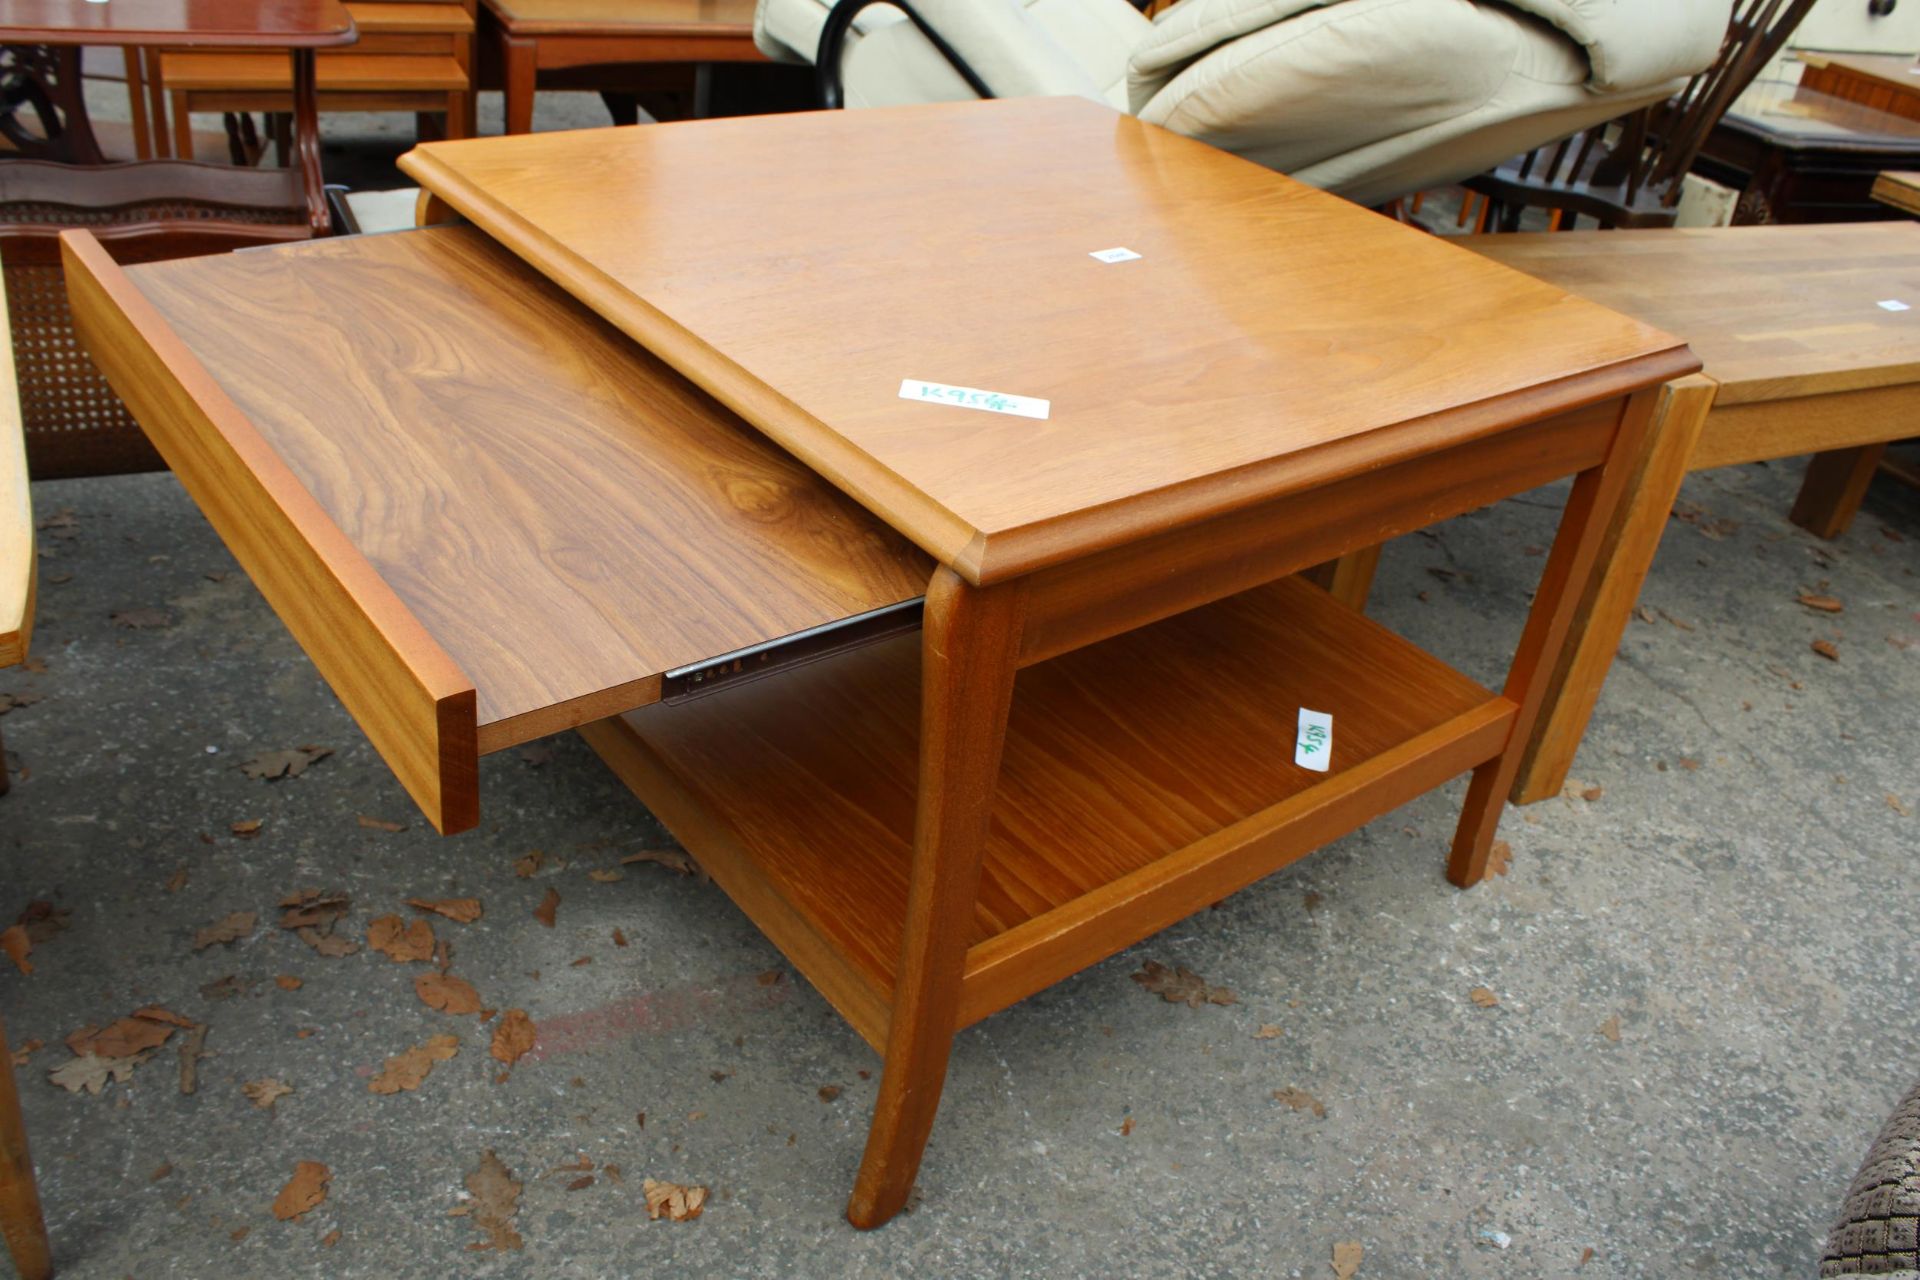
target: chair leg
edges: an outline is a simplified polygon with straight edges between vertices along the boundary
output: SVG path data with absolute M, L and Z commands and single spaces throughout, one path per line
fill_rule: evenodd
M 896 980 L 882 1077 L 861 1168 L 847 1208 L 848 1221 L 862 1229 L 880 1226 L 906 1205 L 938 1108 L 957 1020 L 962 973 L 973 925 L 983 855 L 1012 693 L 1025 607 L 1025 583 L 973 589 L 944 567 L 936 571 L 928 592 L 924 622 L 918 808 L 900 967 Z
M 1886 442 L 1819 453 L 1811 459 L 1789 518 L 1794 523 L 1825 539 L 1838 538 L 1850 526 L 1886 449 Z
M 1715 386 L 1709 379 L 1695 375 L 1669 384 L 1660 391 L 1657 433 L 1599 548 L 1600 565 L 1583 590 L 1565 643 L 1549 677 L 1543 705 L 1524 750 L 1511 802 L 1524 805 L 1560 794 L 1656 552 L 1694 448 L 1711 409 Z
M 1466 889 L 1483 878 L 1498 825 L 1579 603 L 1596 567 L 1600 546 L 1621 502 L 1631 496 L 1629 485 L 1642 468 L 1644 450 L 1658 439 L 1657 404 L 1663 388 L 1654 388 L 1630 396 L 1603 462 L 1577 476 L 1509 671 L 1503 694 L 1518 707 L 1507 742 L 1500 754 L 1474 770 L 1449 859 L 1447 876 L 1454 885 Z
M 0 1234 L 4 1235 L 21 1280 L 45 1280 L 52 1275 L 50 1247 L 16 1090 L 10 1052 L 6 1039 L 4 1025 L 0 1025 Z

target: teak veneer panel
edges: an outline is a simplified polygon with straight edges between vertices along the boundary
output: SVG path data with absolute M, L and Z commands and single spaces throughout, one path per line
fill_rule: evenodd
M 1920 382 L 1920 224 L 1894 219 L 1872 223 L 1493 235 L 1458 241 L 1477 253 L 1684 337 L 1719 387 L 1715 407 Z M 1883 300 L 1904 301 L 1911 311 L 1889 311 L 1876 305 Z
M 971 937 L 969 968 L 982 974 L 964 1020 L 980 1017 L 1205 904 L 1152 884 L 1164 858 L 1184 849 L 1185 875 L 1218 860 L 1219 873 L 1187 880 L 1218 897 L 1499 751 L 1511 722 L 1512 706 L 1309 584 L 1289 578 L 1026 669 L 1018 676 Z M 583 731 L 611 765 L 769 935 L 871 1041 L 881 1039 L 900 946 L 915 808 L 920 659 L 919 638 L 908 635 L 688 704 L 654 706 Z M 1296 716 L 1302 704 L 1334 715 L 1333 771 L 1325 776 L 1293 765 Z M 1050 956 L 1044 965 L 1007 965 L 1008 957 L 1031 945 Z M 1100 921 L 1109 900 L 1140 931 Z M 1290 843 L 1258 844 L 1298 818 Z
M 467 88 L 467 70 L 451 55 L 342 52 L 316 60 L 316 87 L 322 94 L 451 91 Z M 274 53 L 218 52 L 168 52 L 161 55 L 161 73 L 167 89 L 174 92 L 217 93 L 290 92 L 292 75 L 288 58 Z
M 490 6 L 515 35 L 584 35 L 597 34 L 630 35 L 638 29 L 659 29 L 663 35 L 678 31 L 688 35 L 708 35 L 716 28 L 734 27 L 750 38 L 755 8 L 754 0 L 487 0 Z
M 1230 155 L 1075 97 L 815 113 L 426 144 L 402 158 L 402 167 L 437 196 L 647 346 L 972 582 L 989 582 L 1616 395 L 1697 366 L 1677 339 Z M 1047 421 L 903 401 L 900 381 L 911 378 L 1050 399 Z M 1088 255 L 1118 245 L 1144 256 L 1109 266 Z
M 342 544 L 473 699 L 466 751 L 490 751 L 653 701 L 663 672 L 921 595 L 931 566 L 918 551 L 472 228 L 434 228 L 120 269 L 82 257 L 84 333 L 107 372 L 230 544 L 248 537 L 247 497 L 206 492 L 233 482 L 230 469 L 279 472 L 287 536 Z M 197 454 L 245 435 L 253 449 L 208 470 Z M 275 563 L 248 564 L 269 599 L 291 587 Z M 332 640 L 288 623 L 316 659 Z M 341 693 L 363 725 L 386 714 Z M 121 340 L 150 348 L 141 363 L 120 356 Z M 238 504 L 226 522 L 209 505 Z

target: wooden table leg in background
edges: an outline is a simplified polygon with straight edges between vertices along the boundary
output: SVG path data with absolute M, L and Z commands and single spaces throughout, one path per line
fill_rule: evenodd
M 1345 605 L 1363 613 L 1377 571 L 1384 543 L 1378 543 L 1317 566 L 1304 575 Z
M 501 52 L 504 80 L 504 131 L 508 134 L 532 133 L 537 75 L 537 43 L 530 39 L 502 36 Z
M 13 1068 L 3 1024 L 0 1024 L 0 1233 L 4 1235 L 21 1280 L 44 1280 L 52 1274 L 49 1242 L 15 1086 Z
M 1660 445 L 1666 425 L 1658 411 L 1666 387 L 1639 392 L 1628 399 L 1604 462 L 1577 475 L 1502 692 L 1519 707 L 1504 751 L 1474 770 L 1448 863 L 1448 880 L 1464 889 L 1483 879 L 1497 826 L 1552 683 L 1555 668 L 1600 561 L 1600 555 L 1617 514 L 1635 497 L 1632 486 L 1646 466 L 1648 453 Z
M 863 1160 L 846 1213 L 851 1224 L 867 1229 L 884 1223 L 905 1206 L 938 1108 L 957 1020 L 963 967 L 973 925 L 981 868 L 1013 689 L 1028 590 L 1024 581 L 973 589 L 946 568 L 940 568 L 929 586 L 924 618 L 918 803 L 902 952 L 892 1005 L 883 1071 Z
M 1815 454 L 1811 459 L 1790 516 L 1791 521 L 1822 538 L 1834 539 L 1846 531 L 1858 509 L 1886 449 L 1885 441 L 1856 447 L 1839 449 Z
M 1511 799 L 1517 804 L 1531 803 L 1560 793 L 1652 561 L 1718 387 L 1704 375 L 1694 375 L 1657 389 L 1656 427 L 1625 500 L 1615 509 L 1598 549 L 1599 569 L 1588 577 L 1578 599 L 1567 640 L 1544 682 L 1544 701 L 1529 738 L 1524 740 Z

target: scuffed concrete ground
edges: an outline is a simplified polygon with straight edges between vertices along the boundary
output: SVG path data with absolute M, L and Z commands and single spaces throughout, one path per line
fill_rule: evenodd
M 589 874 L 670 841 L 574 737 L 483 761 L 483 828 L 450 841 L 434 836 L 169 476 L 37 485 L 40 515 L 72 509 L 72 526 L 45 531 L 37 672 L 0 671 L 0 691 L 44 698 L 1 719 L 17 786 L 0 804 L 0 925 L 37 898 L 71 911 L 70 927 L 35 951 L 31 978 L 0 964 L 0 1002 L 14 1045 L 45 1041 L 18 1072 L 62 1273 L 70 1277 L 351 1276 L 1327 1276 L 1335 1242 L 1364 1245 L 1359 1277 L 1806 1277 L 1864 1146 L 1920 1067 L 1914 928 L 1920 799 L 1920 498 L 1882 482 L 1849 536 L 1824 545 L 1784 522 L 1800 469 L 1791 462 L 1694 476 L 1606 694 L 1574 776 L 1600 793 L 1508 813 L 1513 872 L 1462 895 L 1440 873 L 1462 787 L 1439 791 L 1166 933 L 962 1034 L 915 1212 L 864 1236 L 840 1219 L 873 1097 L 877 1060 L 814 992 L 795 977 L 716 888 L 644 863 L 605 883 Z M 1373 612 L 1490 682 L 1503 672 L 1560 500 L 1548 490 L 1390 548 Z M 485 1029 L 416 1000 L 412 967 L 366 953 L 326 960 L 272 924 L 278 899 L 301 886 L 347 891 L 354 935 L 410 897 L 479 896 L 484 918 L 434 926 L 489 1006 L 529 1010 L 543 1040 L 500 1084 Z M 210 1026 L 198 1093 L 182 1096 L 172 1047 L 96 1097 L 48 1084 L 68 1034 L 151 1002 Z M 490 1148 L 523 1180 L 519 1253 L 473 1253 L 461 1182 Z M 1128 978 L 1146 960 L 1191 967 L 1240 1002 L 1192 1009 L 1157 1000 Z M 376 1097 L 367 1082 L 389 1056 L 446 1032 L 461 1045 L 415 1092 Z M 301 1159 L 332 1168 L 330 1198 L 299 1222 L 276 1222 L 268 1206 Z M 697 1222 L 648 1222 L 639 1188 L 647 1176 L 713 1187 Z M 334 751 L 296 779 L 261 783 L 235 767 L 256 752 L 311 743 Z M 237 910 L 262 916 L 248 940 L 193 952 L 193 931 Z M 597 103 L 550 95 L 547 122 L 591 123 Z M 269 1076 L 293 1087 L 269 1114 L 240 1085 Z M 1810 589 L 1842 599 L 1843 615 L 1814 615 L 1794 601 Z M 112 614 L 164 609 L 168 625 L 128 630 Z M 1273 1100 L 1291 1087 L 1323 1102 L 1325 1118 Z M 531 914 L 549 887 L 562 899 L 553 930 Z M 231 974 L 245 994 L 218 1000 L 201 989 Z M 547 865 L 525 880 L 512 864 L 538 848 Z
M 451 840 L 434 836 L 169 476 L 37 485 L 40 515 L 72 509 L 72 527 L 46 530 L 37 673 L 0 673 L 0 690 L 45 696 L 1 721 L 18 781 L 0 805 L 0 914 L 46 899 L 72 912 L 71 927 L 34 952 L 34 975 L 0 974 L 12 1042 L 47 1041 L 18 1071 L 59 1257 L 68 1277 L 783 1275 L 1326 1275 L 1334 1241 L 1363 1242 L 1362 1277 L 1568 1275 L 1619 1277 L 1805 1277 L 1849 1175 L 1889 1105 L 1920 1071 L 1912 869 L 1920 808 L 1920 501 L 1882 484 L 1852 534 L 1828 547 L 1784 523 L 1798 464 L 1697 475 L 1671 532 L 1575 775 L 1604 793 L 1508 813 L 1513 873 L 1463 895 L 1440 877 L 1460 786 L 1430 796 L 1199 916 L 963 1034 L 914 1213 L 864 1236 L 840 1220 L 873 1095 L 875 1058 L 801 980 L 762 981 L 784 962 L 714 887 L 644 863 L 609 884 L 587 874 L 668 840 L 575 738 L 483 762 L 483 829 Z M 1547 491 L 1392 546 L 1374 611 L 1492 680 L 1518 625 L 1558 499 Z M 485 1029 L 420 1004 L 409 967 L 369 953 L 326 960 L 272 924 L 275 902 L 303 885 L 350 892 L 354 934 L 410 896 L 482 898 L 481 921 L 435 926 L 489 1006 L 526 1008 L 544 1029 L 542 1047 L 498 1084 Z M 211 1026 L 199 1093 L 182 1097 L 172 1047 L 99 1096 L 69 1095 L 46 1081 L 69 1032 L 155 1002 Z M 469 1253 L 460 1181 L 490 1147 L 524 1180 L 520 1253 Z M 1238 993 L 1238 1005 L 1192 1009 L 1155 999 L 1128 978 L 1146 959 L 1187 966 Z M 390 1055 L 449 1031 L 462 1045 L 416 1092 L 376 1097 L 367 1078 Z M 646 1176 L 712 1186 L 710 1209 L 691 1223 L 648 1222 L 638 1184 Z M 331 1196 L 302 1222 L 276 1222 L 267 1206 L 303 1158 L 332 1167 Z M 254 752 L 310 743 L 335 751 L 298 778 L 262 783 L 235 767 Z M 240 909 L 261 913 L 261 927 L 233 948 L 190 949 L 194 929 Z M 263 1076 L 294 1087 L 268 1114 L 240 1092 Z M 1807 612 L 1794 595 L 1818 587 L 1847 604 L 1837 618 Z M 165 609 L 170 626 L 127 630 L 110 618 L 129 609 Z M 1324 1102 L 1325 1119 L 1272 1100 L 1290 1086 Z M 549 886 L 562 898 L 553 930 L 531 915 Z M 593 1161 L 595 1185 L 568 1192 L 569 1162 Z M 201 988 L 232 973 L 246 994 L 213 1000 Z M 534 848 L 550 860 L 531 880 L 511 865 Z M 400 834 L 361 827 L 359 815 L 407 823 Z M 229 824 L 258 818 L 259 836 L 236 840 Z M 1838 664 L 1808 648 L 1837 636 Z

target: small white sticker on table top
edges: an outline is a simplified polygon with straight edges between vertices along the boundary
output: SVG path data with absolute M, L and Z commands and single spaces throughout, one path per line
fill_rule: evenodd
M 1330 714 L 1301 708 L 1298 717 L 1295 764 L 1311 770 L 1325 772 L 1329 770 L 1332 741 L 1332 718 Z
M 1044 420 L 1050 416 L 1050 401 L 1046 399 L 1013 395 L 979 389 L 906 379 L 902 382 L 899 393 L 900 398 Z
M 1112 264 L 1140 259 L 1143 255 L 1124 247 L 1116 247 L 1092 252 L 1090 256 L 1103 263 Z
M 1909 310 L 1910 306 L 1902 301 L 1890 299 L 1879 301 L 1877 304 L 1880 308 L 1890 312 L 1901 312 Z

